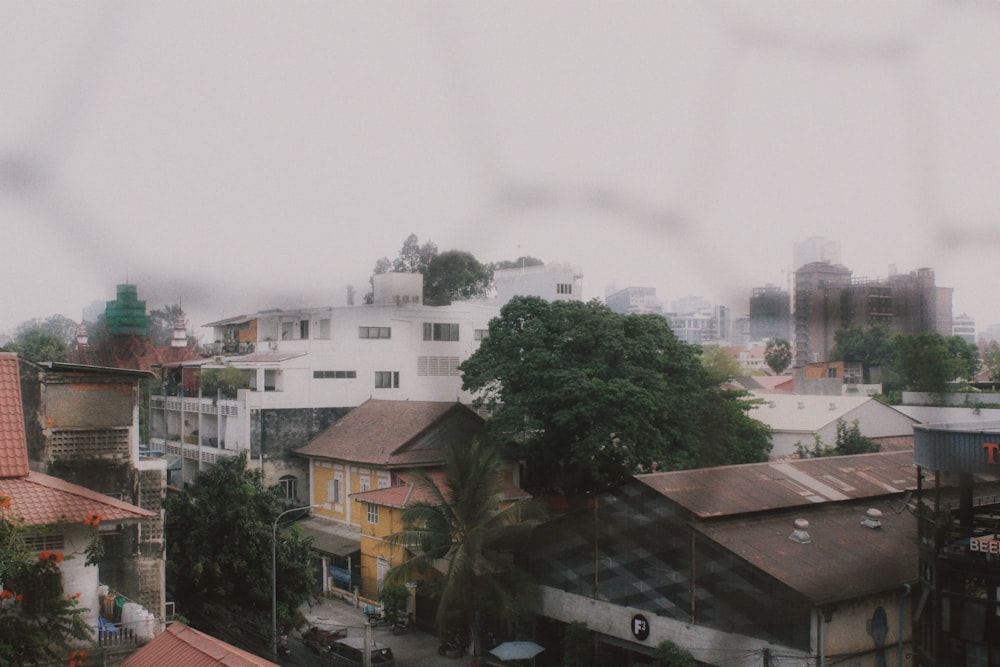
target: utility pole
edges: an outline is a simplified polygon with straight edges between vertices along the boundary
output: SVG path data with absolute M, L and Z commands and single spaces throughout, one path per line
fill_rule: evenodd
M 370 622 L 365 625 L 365 638 L 363 652 L 363 667 L 372 667 L 371 657 L 374 646 L 374 642 L 372 632 L 372 626 Z

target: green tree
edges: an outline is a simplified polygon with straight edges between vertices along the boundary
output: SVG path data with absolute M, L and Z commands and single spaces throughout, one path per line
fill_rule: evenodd
M 776 375 L 780 375 L 783 371 L 789 367 L 792 361 L 792 352 L 790 343 L 786 340 L 778 338 L 769 340 L 765 348 L 765 361 L 771 369 Z
M 856 419 L 849 425 L 841 418 L 837 423 L 836 428 L 835 444 L 831 446 L 823 443 L 819 435 L 814 435 L 814 443 L 811 448 L 804 446 L 800 443 L 795 447 L 800 458 L 813 458 L 859 454 L 880 452 L 881 448 L 879 444 L 861 434 L 858 420 Z
M 945 337 L 945 342 L 948 352 L 953 364 L 955 378 L 969 381 L 973 380 L 979 371 L 980 367 L 979 351 L 977 346 L 956 335 Z
M 37 556 L 24 545 L 24 536 L 27 526 L 3 516 L 0 520 L 0 579 L 2 586 L 0 593 L 0 667 L 14 667 L 62 658 L 69 649 L 72 641 L 91 639 L 90 632 L 81 615 L 85 610 L 79 607 L 75 594 L 65 595 L 59 563 L 64 558 L 61 552 L 42 552 Z M 9 503 L 9 497 L 0 495 L 0 508 Z
M 200 372 L 199 381 L 203 396 L 214 397 L 220 392 L 224 398 L 236 398 L 238 389 L 249 387 L 249 379 L 244 371 L 239 369 L 228 363 L 222 368 L 210 368 Z
M 454 300 L 484 297 L 488 294 L 492 284 L 492 273 L 470 253 L 456 250 L 451 250 L 436 255 L 429 262 L 424 273 L 424 289 L 423 300 L 425 304 L 437 306 L 448 305 Z
M 489 336 L 461 367 L 464 388 L 477 393 L 476 402 L 493 410 L 487 426 L 497 441 L 517 443 L 535 482 L 571 495 L 619 481 L 636 472 L 696 467 L 707 459 L 728 463 L 764 460 L 771 444 L 766 434 L 751 428 L 739 394 L 722 391 L 705 370 L 696 347 L 677 340 L 664 318 L 656 315 L 618 315 L 597 302 L 548 301 L 535 297 L 518 297 L 507 303 L 489 325 Z M 705 432 L 723 433 L 724 441 L 705 441 Z M 734 443 L 737 433 L 754 437 L 750 442 Z
M 995 382 L 1000 381 L 1000 343 L 994 340 L 987 345 L 983 355 L 983 364 L 990 374 L 989 377 L 990 381 Z
M 935 333 L 911 335 L 899 334 L 893 338 L 896 350 L 895 367 L 901 379 L 903 386 L 917 392 L 944 393 L 947 389 L 947 385 L 958 377 L 962 371 L 960 359 L 956 356 L 945 337 Z
M 837 330 L 834 335 L 834 345 L 830 352 L 830 359 L 836 361 L 846 361 L 861 362 L 868 366 L 888 366 L 892 363 L 895 356 L 895 347 L 892 334 L 888 328 L 882 325 L 876 325 L 869 327 L 851 327 Z
M 286 509 L 277 490 L 265 486 L 262 470 L 249 468 L 246 454 L 221 459 L 210 468 L 202 472 L 183 490 L 169 495 L 165 503 L 165 530 L 167 546 L 167 580 L 179 608 L 195 627 L 259 655 L 270 655 L 272 651 L 272 572 L 277 574 L 277 610 L 279 627 L 282 632 L 301 625 L 305 620 L 298 611 L 314 591 L 314 576 L 309 539 L 303 539 L 295 528 L 278 531 L 277 562 L 272 570 L 272 531 L 279 514 Z
M 171 344 L 175 325 L 178 318 L 185 315 L 179 304 L 173 304 L 149 311 L 147 315 L 147 338 L 157 346 L 166 346 Z M 193 336 L 187 335 L 188 343 L 193 341 Z
M 701 347 L 701 358 L 709 377 L 710 381 L 716 384 L 722 384 L 730 381 L 735 378 L 749 375 L 740 365 L 738 361 L 731 356 L 721 347 L 712 345 Z
M 77 323 L 61 315 L 54 315 L 42 320 L 37 318 L 23 323 L 16 328 L 12 340 L 4 347 L 8 351 L 16 353 L 24 359 L 36 362 L 55 361 L 68 361 L 70 351 L 75 345 L 76 332 L 78 327 Z
M 435 619 L 438 632 L 443 639 L 459 638 L 464 642 L 476 638 L 475 623 L 481 612 L 499 620 L 508 620 L 519 614 L 520 606 L 530 602 L 530 578 L 516 565 L 515 554 L 542 517 L 540 507 L 529 500 L 503 505 L 503 460 L 494 446 L 478 441 L 467 444 L 449 444 L 444 451 L 444 476 L 440 487 L 424 470 L 412 473 L 429 500 L 408 506 L 402 512 L 403 529 L 387 538 L 392 543 L 414 548 L 414 557 L 389 571 L 384 584 L 392 585 L 423 578 L 441 561 L 447 564 L 441 577 Z

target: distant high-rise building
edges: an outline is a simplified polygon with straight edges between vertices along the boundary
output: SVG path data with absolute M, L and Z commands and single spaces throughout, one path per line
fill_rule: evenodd
M 952 334 L 960 337 L 967 342 L 973 344 L 977 344 L 976 327 L 976 323 L 974 318 L 964 313 L 954 317 L 952 329 Z
M 791 298 L 789 292 L 771 284 L 753 289 L 749 305 L 749 333 L 751 340 L 760 341 L 779 338 L 789 340 L 791 335 Z
M 986 342 L 990 342 L 1000 340 L 1000 323 L 995 323 L 986 326 L 983 331 L 982 335 Z
M 886 280 L 852 279 L 852 272 L 846 267 L 825 262 L 813 262 L 802 267 L 795 273 L 795 361 L 798 366 L 827 360 L 837 331 L 842 328 L 884 326 L 895 332 L 910 334 L 935 333 L 947 336 L 952 334 L 952 288 L 937 287 L 933 269 L 923 268 L 908 274 L 893 274 Z
M 619 314 L 650 313 L 663 314 L 662 301 L 656 296 L 656 289 L 652 287 L 641 287 L 631 286 L 612 292 L 605 297 L 605 303 L 610 310 Z
M 712 303 L 708 298 L 700 296 L 689 295 L 678 299 L 671 302 L 670 308 L 670 312 L 675 313 L 688 313 L 700 310 L 710 310 L 712 307 Z
M 815 236 L 793 244 L 793 272 L 808 264 L 815 262 L 827 262 L 833 265 L 841 265 L 841 245 L 839 241 L 830 240 L 824 237 Z

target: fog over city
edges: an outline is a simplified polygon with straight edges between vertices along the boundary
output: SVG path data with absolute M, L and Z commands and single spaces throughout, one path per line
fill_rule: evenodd
M 939 286 L 954 287 L 954 314 L 969 313 L 981 328 L 1000 321 L 1000 304 L 992 288 L 1000 237 L 1000 69 L 1000 4 L 983 2 L 790 3 L 786 2 L 384 2 L 380 3 L 102 2 L 80 3 L 1 2 L 0 209 L 4 238 L 0 334 L 29 319 L 59 314 L 78 320 L 91 302 L 115 299 L 115 284 L 133 282 L 150 309 L 181 301 L 193 326 L 262 308 L 344 305 L 349 284 L 363 295 L 376 259 L 395 256 L 410 232 L 444 250 L 467 250 L 484 263 L 528 255 L 581 268 L 585 298 L 603 298 L 608 284 L 654 286 L 664 302 L 699 294 L 744 315 L 752 286 L 789 285 L 793 242 L 820 235 L 841 242 L 843 263 L 863 278 L 933 267 Z

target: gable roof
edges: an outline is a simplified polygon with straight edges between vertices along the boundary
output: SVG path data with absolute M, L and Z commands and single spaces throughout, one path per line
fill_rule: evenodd
M 801 459 L 637 475 L 636 479 L 700 518 L 732 516 L 838 501 L 857 500 L 902 493 L 916 489 L 917 480 L 912 450 L 893 452 Z
M 238 648 L 181 623 L 171 623 L 164 631 L 130 656 L 122 663 L 121 667 L 144 667 L 155 664 L 159 667 L 280 667 L 277 664 Z
M 753 393 L 756 397 L 764 399 L 763 403 L 755 405 L 748 413 L 750 417 L 766 424 L 776 431 L 785 431 L 813 433 L 841 419 L 848 421 L 846 417 L 866 404 L 883 405 L 870 396 L 839 396 L 768 393 Z M 883 406 L 886 411 L 892 413 L 896 412 L 891 406 Z
M 302 456 L 330 459 L 393 468 L 433 465 L 441 463 L 446 443 L 457 439 L 466 441 L 476 438 L 485 438 L 485 421 L 470 408 L 457 402 L 399 401 L 369 399 L 321 433 L 308 444 L 294 451 Z
M 51 476 L 29 470 L 17 355 L 0 352 L 0 495 L 10 496 L 7 518 L 23 518 L 28 525 L 45 525 L 61 521 L 71 523 L 83 523 L 95 515 L 101 515 L 104 520 L 119 523 L 154 517 L 155 513 Z

